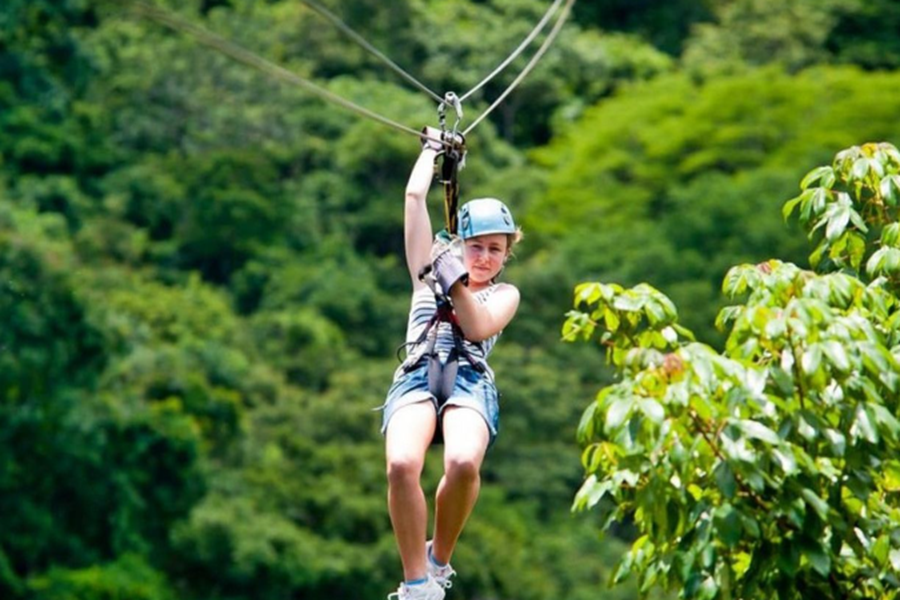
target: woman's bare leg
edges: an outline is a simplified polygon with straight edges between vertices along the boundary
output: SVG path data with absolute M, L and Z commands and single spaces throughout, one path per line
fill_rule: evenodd
M 409 581 L 426 577 L 426 567 L 424 550 L 428 516 L 427 504 L 420 482 L 426 452 L 431 442 L 436 426 L 436 415 L 434 406 L 429 400 L 400 408 L 390 419 L 386 433 L 386 449 L 389 511 L 404 571 L 404 579 Z
M 435 523 L 432 553 L 437 561 L 445 564 L 449 562 L 463 528 L 477 500 L 480 488 L 480 470 L 490 439 L 488 427 L 481 415 L 469 408 L 448 406 L 443 413 L 444 455 L 444 465 L 445 473 L 438 487 L 435 512 Z

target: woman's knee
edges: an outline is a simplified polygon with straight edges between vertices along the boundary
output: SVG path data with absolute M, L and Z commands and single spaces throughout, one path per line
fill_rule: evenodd
M 401 485 L 414 483 L 418 483 L 424 464 L 424 460 L 408 455 L 401 455 L 397 456 L 388 457 L 387 466 L 387 478 L 390 485 Z
M 445 473 L 448 478 L 455 481 L 468 482 L 474 482 L 478 480 L 480 473 L 481 460 L 477 456 L 462 454 L 453 454 L 445 457 Z

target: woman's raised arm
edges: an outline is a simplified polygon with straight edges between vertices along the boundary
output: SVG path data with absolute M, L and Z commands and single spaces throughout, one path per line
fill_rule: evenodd
M 413 168 L 408 181 L 405 194 L 405 214 L 404 223 L 406 263 L 415 289 L 424 285 L 419 279 L 419 274 L 423 268 L 431 263 L 432 231 L 426 202 L 428 193 L 434 174 L 434 166 L 439 148 L 437 143 L 427 141 Z

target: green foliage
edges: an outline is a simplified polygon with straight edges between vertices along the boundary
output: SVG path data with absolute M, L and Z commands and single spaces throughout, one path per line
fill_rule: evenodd
M 775 63 L 791 71 L 822 63 L 845 63 L 856 64 L 868 69 L 896 68 L 900 59 L 900 47 L 894 35 L 900 18 L 900 9 L 893 3 L 886 1 L 853 0 L 846 2 L 807 0 L 737 0 L 709 2 L 715 17 L 714 21 L 696 24 L 685 43 L 683 62 L 686 68 L 695 75 L 702 77 L 745 70 L 750 67 Z
M 830 0 L 815 3 L 808 0 L 739 0 L 732 2 L 719 2 L 717 9 L 718 23 L 698 25 L 686 45 L 684 56 L 685 67 L 695 73 L 706 76 L 775 62 L 788 69 L 795 70 L 824 61 L 827 56 L 826 39 L 838 20 L 835 15 L 837 3 Z
M 828 46 L 834 49 L 839 61 L 857 64 L 870 69 L 896 69 L 900 62 L 900 43 L 894 33 L 900 24 L 900 6 L 889 0 L 880 0 L 864 1 L 858 0 L 854 2 L 841 3 L 838 9 L 839 21 L 829 35 Z
M 3 447 L 8 449 L 0 476 L 2 510 L 8 520 L 0 539 L 14 573 L 31 577 L 50 567 L 81 569 L 131 551 L 161 558 L 167 553 L 169 527 L 184 516 L 203 491 L 198 464 L 198 437 L 188 421 L 170 406 L 142 407 L 114 406 L 107 395 L 101 402 L 70 393 L 30 401 L 17 408 L 5 406 L 0 413 Z
M 536 160 L 549 170 L 540 191 L 526 207 L 524 225 L 535 245 L 554 248 L 552 255 L 541 257 L 567 288 L 577 283 L 577 272 L 631 286 L 643 280 L 670 292 L 677 305 L 693 309 L 685 314 L 685 324 L 703 338 L 720 344 L 710 324 L 721 305 L 717 291 L 722 272 L 735 263 L 764 260 L 776 249 L 788 259 L 802 262 L 806 253 L 801 241 L 781 220 L 772 198 L 788 197 L 802 173 L 838 144 L 851 145 L 859 136 L 892 138 L 900 133 L 887 106 L 900 96 L 900 80 L 893 74 L 870 75 L 849 69 L 819 68 L 792 77 L 772 69 L 716 79 L 698 86 L 683 75 L 661 78 L 635 88 L 589 110 L 584 119 L 549 146 L 533 153 Z M 549 297 L 557 298 L 559 287 Z
M 0 211 L 0 397 L 6 406 L 52 394 L 61 384 L 90 385 L 103 363 L 105 353 L 98 330 L 88 317 L 84 301 L 75 291 L 76 278 L 72 275 L 73 260 L 66 238 L 66 228 L 59 215 L 38 215 L 31 211 L 12 209 L 8 203 Z
M 112 563 L 74 570 L 56 568 L 52 569 L 44 575 L 29 582 L 29 592 L 36 597 L 48 600 L 80 600 L 84 598 L 95 598 L 99 600 L 117 600 L 126 598 L 136 600 L 169 600 L 175 597 L 164 576 L 149 565 L 140 557 L 134 555 L 126 555 Z
M 577 3 L 574 9 L 576 17 L 582 23 L 591 23 L 604 30 L 622 30 L 638 34 L 671 55 L 678 55 L 685 40 L 696 23 L 708 20 L 711 16 L 711 8 L 715 3 L 708 0 L 701 1 L 691 0 L 674 0 L 662 3 L 645 2 L 637 6 L 628 0 L 596 0 L 591 2 Z
M 224 499 L 212 496 L 194 510 L 189 521 L 175 531 L 173 537 L 179 560 L 178 571 L 189 573 L 192 580 L 204 587 L 215 587 L 225 595 L 254 595 L 260 598 L 277 598 L 294 588 L 314 590 L 323 585 L 323 581 L 347 581 L 354 577 L 353 569 L 366 569 L 361 551 L 350 553 L 344 544 L 329 542 L 295 526 L 281 515 L 267 512 L 242 499 Z
M 732 268 L 722 286 L 727 296 L 746 300 L 721 312 L 716 325 L 729 331 L 724 353 L 676 335 L 677 315 L 673 305 L 649 285 L 629 289 L 607 284 L 584 284 L 576 288 L 575 305 L 563 329 L 566 337 L 600 338 L 622 378 L 603 389 L 584 414 L 579 431 L 587 477 L 575 500 L 576 508 L 597 508 L 606 529 L 616 520 L 632 518 L 640 534 L 618 566 L 614 584 L 636 573 L 641 591 L 660 586 L 678 591 L 682 598 L 893 598 L 899 587 L 896 539 L 900 512 L 896 497 L 895 457 L 900 443 L 900 422 L 896 418 L 900 388 L 897 327 L 898 297 L 890 278 L 880 276 L 867 283 L 854 273 L 869 254 L 870 274 L 880 275 L 876 246 L 889 247 L 895 218 L 887 210 L 884 184 L 896 170 L 896 148 L 888 144 L 872 144 L 838 153 L 833 166 L 815 169 L 803 181 L 804 195 L 786 204 L 785 215 L 801 204 L 801 218 L 813 232 L 825 226 L 824 250 L 835 255 L 827 274 L 819 275 L 777 260 Z M 846 231 L 884 230 L 881 241 L 861 239 L 859 252 L 830 251 Z
M 330 105 L 136 16 L 124 2 L 15 0 L 0 3 L 0 417 L 0 598 L 282 599 L 384 598 L 401 573 L 384 504 L 385 481 L 378 413 L 406 322 L 410 285 L 402 257 L 402 192 L 417 141 Z M 685 308 L 684 324 L 703 336 L 718 302 L 715 289 L 726 267 L 770 254 L 803 257 L 769 200 L 788 196 L 801 172 L 859 137 L 890 140 L 897 135 L 896 76 L 822 67 L 794 77 L 773 70 L 697 83 L 681 73 L 679 51 L 693 24 L 721 13 L 713 2 L 624 3 L 577 3 L 573 18 L 537 69 L 468 140 L 471 153 L 461 181 L 463 198 L 493 195 L 508 201 L 528 234 L 506 276 L 522 290 L 521 310 L 492 358 L 503 395 L 503 432 L 484 467 L 485 491 L 454 559 L 462 595 L 530 600 L 594 598 L 623 549 L 619 539 L 596 540 L 594 513 L 569 517 L 571 491 L 581 479 L 573 438 L 583 396 L 611 378 L 612 369 L 594 366 L 603 350 L 628 357 L 626 346 L 557 345 L 558 309 L 576 278 L 596 275 L 632 284 L 647 278 Z M 159 4 L 353 101 L 413 127 L 436 123 L 434 105 L 300 2 L 238 0 L 159 0 Z M 549 5 L 538 0 L 500 2 L 332 0 L 326 3 L 339 17 L 439 93 L 467 91 L 518 45 Z M 743 58 L 768 65 L 796 46 L 804 56 L 885 69 L 895 64 L 894 5 L 881 1 L 844 3 L 830 14 L 828 32 L 788 20 L 782 7 L 754 14 L 778 41 L 790 30 L 800 43 L 768 57 L 751 45 Z M 658 345 L 679 325 L 655 291 L 641 287 L 625 302 L 650 307 L 655 321 L 630 322 L 636 309 L 611 306 L 622 332 Z M 506 87 L 528 58 L 528 52 L 464 106 L 470 121 Z M 425 490 L 431 497 L 442 469 L 438 451 L 425 468 Z M 437 189 L 431 199 L 433 223 L 443 218 Z M 609 597 L 633 598 L 638 590 L 625 585 Z M 818 6 L 791 3 L 800 13 L 819 14 Z M 894 234 L 868 225 L 889 246 Z M 631 541 L 627 525 L 615 533 Z
M 266 159 L 250 153 L 211 153 L 185 165 L 187 202 L 183 206 L 174 234 L 178 244 L 177 262 L 185 268 L 199 270 L 209 280 L 220 282 L 225 280 L 252 256 L 277 237 L 288 213 L 288 207 L 279 194 L 277 171 Z
M 796 208 L 811 237 L 822 237 L 810 258 L 811 264 L 823 270 L 843 269 L 859 276 L 865 261 L 865 271 L 870 277 L 883 276 L 895 286 L 900 282 L 900 254 L 897 250 L 900 240 L 897 218 L 900 201 L 900 154 L 893 145 L 882 143 L 850 148 L 836 156 L 833 165 L 820 167 L 809 173 L 801 183 L 802 194 L 786 203 L 783 210 L 786 219 Z M 870 237 L 875 241 L 874 245 L 867 244 Z

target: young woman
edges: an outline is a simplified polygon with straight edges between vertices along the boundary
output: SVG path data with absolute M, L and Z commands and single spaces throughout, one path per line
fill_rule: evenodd
M 405 252 L 413 290 L 407 334 L 408 359 L 398 369 L 384 405 L 382 430 L 386 437 L 386 449 L 389 511 L 404 571 L 404 582 L 389 598 L 401 600 L 442 600 L 455 572 L 449 563 L 458 539 L 479 495 L 481 463 L 498 430 L 498 393 L 486 358 L 503 329 L 510 323 L 519 305 L 519 291 L 512 285 L 495 282 L 520 235 L 508 208 L 497 199 L 472 200 L 459 210 L 459 236 L 462 240 L 462 257 L 441 241 L 434 242 L 426 201 L 440 145 L 426 139 L 408 181 L 405 197 Z M 444 446 L 444 472 L 436 494 L 433 539 L 426 543 L 428 510 L 420 479 L 428 446 L 442 438 Z M 438 307 L 437 292 L 449 300 L 456 326 L 446 320 L 430 323 Z M 439 139 L 439 132 L 429 129 L 425 135 Z M 423 282 L 429 278 L 435 289 Z

